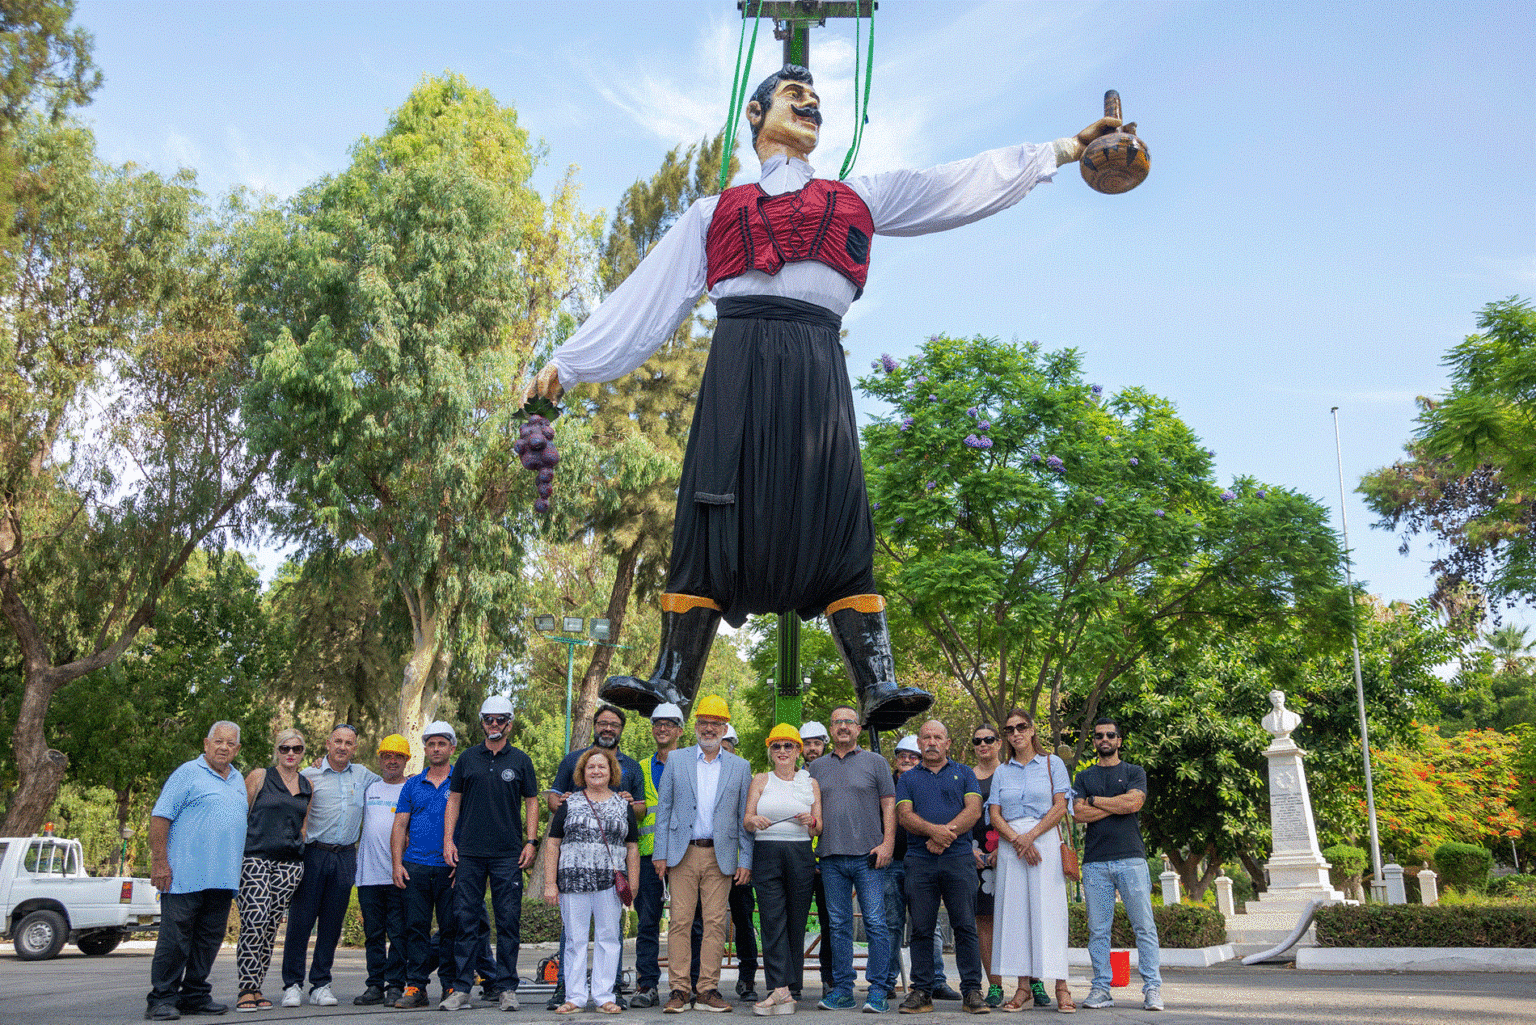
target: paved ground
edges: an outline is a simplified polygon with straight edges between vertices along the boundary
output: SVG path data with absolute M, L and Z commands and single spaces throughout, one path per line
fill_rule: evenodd
M 1139 1010 L 1139 992 L 1117 989 L 1116 996 L 1124 1006 L 1097 1011 L 1079 1010 L 1076 1021 L 1116 1023 L 1153 1021 L 1160 1025 L 1185 1025 L 1238 1022 L 1248 1025 L 1348 1025 L 1356 1022 L 1401 1025 L 1498 1025 L 1536 1022 L 1536 974 L 1362 974 L 1301 972 L 1282 966 L 1243 967 L 1231 962 L 1206 969 L 1169 969 L 1164 971 L 1167 1012 L 1157 1016 Z M 87 958 L 71 947 L 55 961 L 20 963 L 8 950 L 0 956 L 0 1023 L 59 1025 L 136 1022 L 142 1019 L 151 953 L 147 946 L 137 944 L 103 957 Z M 275 1009 L 258 1014 L 184 1019 L 189 1022 L 307 1021 L 341 1016 L 439 1014 L 435 1009 L 415 1012 L 353 1007 L 350 1000 L 362 990 L 365 971 L 360 951 L 339 951 L 334 988 L 343 1002 L 336 1008 Z M 455 1021 L 547 1022 L 556 1020 L 595 1023 L 600 1017 L 592 1013 L 561 1019 L 543 1009 L 543 997 L 527 1000 L 521 1013 L 505 1017 L 490 1007 L 459 1014 Z M 225 948 L 214 969 L 215 999 L 234 1003 L 233 950 Z M 818 1012 L 805 1002 L 800 1013 L 820 1025 L 869 1025 L 871 1018 L 855 1012 Z M 937 1015 L 900 1017 L 903 1022 L 970 1020 L 955 1005 L 940 1003 Z M 616 1017 L 620 1025 L 644 1021 L 657 1025 L 674 1020 L 653 1008 Z M 1042 1009 L 1002 1020 L 1056 1020 L 1055 1011 Z M 522 952 L 525 975 L 547 952 L 536 948 Z M 1072 981 L 1074 995 L 1080 1000 L 1087 994 L 1087 977 L 1079 970 Z M 269 998 L 281 992 L 275 977 L 266 989 Z M 750 1016 L 750 1007 L 740 1004 L 734 1014 Z M 808 999 L 818 987 L 807 986 Z

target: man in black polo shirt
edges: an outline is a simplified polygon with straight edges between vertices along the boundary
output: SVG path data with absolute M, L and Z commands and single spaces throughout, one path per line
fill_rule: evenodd
M 538 790 L 532 764 L 526 753 L 510 745 L 506 737 L 513 711 L 508 698 L 493 696 L 483 702 L 479 715 L 487 740 L 466 750 L 454 765 L 444 817 L 444 860 L 455 869 L 454 906 L 458 933 L 455 950 L 459 980 L 440 1005 L 441 1010 L 455 1010 L 473 1007 L 471 992 L 474 981 L 479 923 L 488 882 L 496 925 L 497 976 L 491 987 L 500 993 L 500 1010 L 516 1010 L 523 872 L 534 862 L 539 818 Z M 525 815 L 528 829 L 526 840 L 524 832 Z
M 941 898 L 948 912 L 954 935 L 957 966 L 961 977 L 964 1011 L 987 1014 L 974 912 L 977 883 L 969 832 L 981 814 L 980 786 L 971 768 L 948 759 L 950 740 L 946 727 L 935 719 L 923 724 L 917 736 L 923 760 L 898 778 L 895 796 L 899 824 L 909 832 L 905 860 L 912 925 L 912 987 L 899 1009 L 902 1014 L 933 1012 L 931 994 L 934 981 L 933 937 Z

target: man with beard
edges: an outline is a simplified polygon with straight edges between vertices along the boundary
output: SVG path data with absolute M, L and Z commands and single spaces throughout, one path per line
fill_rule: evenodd
M 856 694 L 861 725 L 891 730 L 931 706 L 931 695 L 896 682 L 883 596 L 874 593 L 872 521 L 861 464 L 856 416 L 840 336 L 841 318 L 865 288 L 873 235 L 916 235 L 954 228 L 1007 209 L 1121 122 L 1108 118 L 1048 145 L 1019 144 L 923 171 L 899 171 L 835 181 L 816 178 L 808 159 L 818 140 L 822 116 L 809 70 L 788 64 L 762 82 L 745 109 L 761 169 L 760 180 L 700 199 L 685 212 L 625 281 L 552 356 L 523 396 L 557 401 L 564 386 L 614 380 L 638 368 L 692 312 L 701 294 L 715 301 L 718 323 L 699 393 L 681 474 L 658 664 L 650 677 L 612 676 L 601 692 L 607 701 L 645 711 L 666 700 L 687 708 L 696 692 L 719 621 L 738 627 L 753 613 L 824 614 Z
M 486 740 L 466 750 L 454 764 L 444 818 L 444 860 L 455 870 L 454 909 L 458 934 L 454 951 L 458 981 L 439 1006 L 445 1011 L 473 1007 L 472 993 L 479 942 L 478 930 L 488 884 L 495 921 L 497 971 L 490 987 L 499 994 L 499 1008 L 504 1011 L 517 1011 L 517 959 L 519 954 L 523 874 L 535 861 L 539 813 L 538 791 L 531 759 L 507 741 L 512 715 L 511 701 L 500 695 L 484 700 L 479 713 Z
M 618 750 L 625 723 L 625 712 L 611 705 L 601 704 L 594 715 L 593 747 L 614 751 L 620 764 L 621 778 L 615 790 L 634 807 L 637 823 L 647 815 L 643 771 L 638 762 Z M 557 811 L 565 802 L 567 794 L 580 789 L 574 782 L 575 768 L 585 749 L 570 752 L 560 761 L 553 784 L 544 792 L 550 813 Z M 561 957 L 556 988 L 546 1005 L 547 1010 L 555 1010 L 565 1002 L 565 964 Z M 620 986 L 623 972 L 621 951 L 614 988 L 615 1002 L 622 1008 L 627 1008 Z M 561 951 L 565 949 L 562 922 Z
M 445 1000 L 457 981 L 455 950 L 457 931 L 453 908 L 453 871 L 444 858 L 444 822 L 456 733 L 450 723 L 435 720 L 422 731 L 426 770 L 406 781 L 399 796 L 391 842 L 395 886 L 404 891 L 406 934 L 406 988 L 393 1007 L 412 1008 L 428 1006 L 426 988 L 433 966 L 437 966 Z M 431 939 L 434 914 L 439 929 L 435 950 Z
M 818 946 L 817 961 L 823 995 L 830 994 L 834 988 L 834 979 L 830 946 L 830 920 L 824 886 L 824 878 L 818 868 L 813 885 L 813 901 L 819 925 L 820 942 Z M 817 721 L 808 721 L 799 728 L 803 747 L 802 757 L 804 765 L 809 771 L 810 763 L 824 755 L 829 738 L 826 727 Z M 820 835 L 812 838 L 813 846 L 819 844 Z M 792 994 L 798 1001 L 802 995 L 798 992 Z
M 1138 970 L 1143 980 L 1143 1009 L 1156 1012 L 1165 1009 L 1160 993 L 1159 940 L 1150 900 L 1151 890 L 1145 847 L 1139 827 L 1139 814 L 1147 795 L 1147 778 L 1144 769 L 1119 759 L 1125 733 L 1113 718 L 1097 719 L 1092 736 L 1098 762 L 1079 771 L 1074 782 L 1074 820 L 1086 824 L 1082 884 L 1088 914 L 1089 936 L 1088 949 L 1094 973 L 1089 995 L 1082 1003 L 1085 1008 L 1106 1008 L 1114 1006 L 1111 990 L 1110 935 L 1117 889 L 1137 939 Z

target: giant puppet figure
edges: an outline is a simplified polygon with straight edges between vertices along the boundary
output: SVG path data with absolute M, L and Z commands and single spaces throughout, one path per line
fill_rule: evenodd
M 660 702 L 690 705 L 721 618 L 738 627 L 752 613 L 824 614 L 858 696 L 861 721 L 872 729 L 892 729 L 931 706 L 931 695 L 896 681 L 884 608 L 872 575 L 873 528 L 861 462 L 854 406 L 839 335 L 841 317 L 865 287 L 873 235 L 916 235 L 954 228 L 1002 211 L 1081 154 L 1088 142 L 1119 127 L 1119 119 L 1103 118 L 1076 135 L 1043 145 L 1020 144 L 926 170 L 892 172 L 836 181 L 816 177 L 808 161 L 823 122 L 810 71 L 788 64 L 761 83 L 746 109 L 761 170 L 760 180 L 696 201 L 635 269 L 540 371 L 524 397 L 557 399 L 566 385 L 614 380 L 636 369 L 670 336 L 707 290 L 719 317 L 696 406 L 681 475 L 667 592 L 661 596 L 662 631 L 660 659 L 651 677 L 610 676 L 600 694 L 612 703 L 647 713 Z

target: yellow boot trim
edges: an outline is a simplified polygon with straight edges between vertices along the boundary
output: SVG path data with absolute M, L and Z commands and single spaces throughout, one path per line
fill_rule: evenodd
M 676 593 L 665 593 L 660 596 L 660 605 L 663 611 L 675 613 L 685 613 L 692 609 L 701 607 L 710 609 L 718 612 L 722 611 L 720 606 L 708 598 Z
M 876 594 L 864 594 L 846 597 L 838 600 L 828 605 L 825 610 L 824 615 L 829 617 L 836 612 L 850 608 L 862 613 L 877 613 L 884 612 L 887 607 L 882 595 Z

